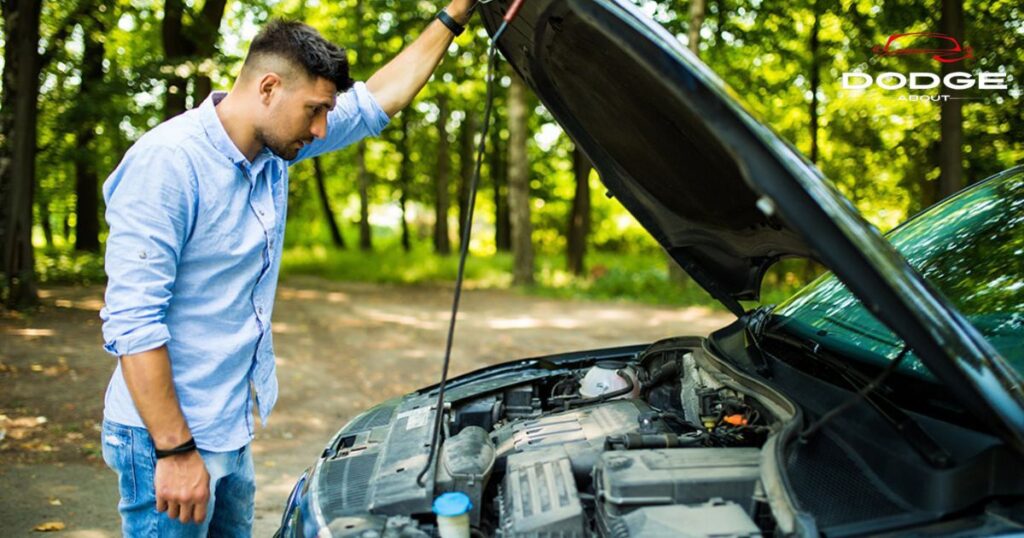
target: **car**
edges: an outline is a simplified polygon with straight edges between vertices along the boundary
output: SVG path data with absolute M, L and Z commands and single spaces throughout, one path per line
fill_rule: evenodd
M 968 59 L 974 58 L 973 49 L 969 47 L 962 47 L 960 41 L 954 37 L 941 33 L 925 32 L 891 34 L 884 45 L 877 45 L 871 49 L 877 56 L 929 55 L 933 60 L 943 63 L 953 63 Z
M 883 235 L 804 157 L 746 111 L 717 77 L 665 30 L 624 0 L 530 0 L 496 43 L 503 55 L 595 166 L 604 185 L 687 273 L 738 318 L 706 337 L 683 336 L 630 346 L 569 352 L 502 363 L 448 381 L 440 407 L 438 385 L 386 401 L 356 416 L 328 442 L 321 456 L 298 480 L 282 515 L 279 536 L 433 536 L 442 531 L 448 536 L 872 536 L 1021 534 L 1024 524 L 1024 167 L 1012 168 L 966 189 Z M 757 306 L 763 277 L 771 264 L 786 257 L 810 257 L 831 270 L 781 304 Z M 495 0 L 477 7 L 487 31 L 493 35 L 509 2 Z M 436 443 L 432 426 L 440 413 L 443 429 Z M 470 525 L 449 535 L 456 517 Z

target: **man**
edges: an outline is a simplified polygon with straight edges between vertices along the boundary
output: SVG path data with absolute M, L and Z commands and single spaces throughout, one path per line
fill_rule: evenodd
M 277 398 L 271 319 L 287 209 L 288 165 L 377 134 L 421 89 L 470 14 L 471 0 L 453 0 L 419 37 L 365 83 L 350 81 L 344 52 L 305 24 L 273 21 L 254 38 L 237 81 L 229 93 L 215 92 L 198 107 L 160 125 L 137 141 L 103 186 L 110 232 L 106 251 L 107 291 L 102 315 L 105 348 L 120 359 L 106 392 L 102 441 L 104 460 L 118 474 L 123 532 L 126 536 L 249 536 L 252 530 L 255 483 L 251 452 L 253 404 L 265 423 Z

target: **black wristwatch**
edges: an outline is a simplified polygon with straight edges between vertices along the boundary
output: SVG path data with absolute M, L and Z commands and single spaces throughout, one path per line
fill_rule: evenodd
M 457 22 L 443 9 L 436 14 L 436 18 L 443 23 L 455 36 L 460 36 L 466 28 Z
M 194 438 L 190 438 L 189 440 L 173 448 L 164 450 L 154 448 L 155 452 L 156 458 L 159 459 L 175 455 L 182 454 L 197 450 L 197 447 L 195 443 Z

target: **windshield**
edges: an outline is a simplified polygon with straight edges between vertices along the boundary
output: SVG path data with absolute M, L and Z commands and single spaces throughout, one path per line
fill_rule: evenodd
M 1018 167 L 994 177 L 939 204 L 891 232 L 887 238 L 922 276 L 950 302 L 990 343 L 1017 372 L 1024 374 L 1024 168 Z M 847 356 L 881 365 L 895 359 L 903 347 L 902 340 L 874 317 L 833 274 L 825 274 L 775 309 L 774 329 L 790 332 Z M 899 368 L 931 379 L 931 375 L 911 350 Z

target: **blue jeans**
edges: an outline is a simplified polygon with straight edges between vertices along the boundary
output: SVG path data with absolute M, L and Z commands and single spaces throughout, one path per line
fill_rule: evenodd
M 156 461 L 154 444 L 146 428 L 131 427 L 104 420 L 102 426 L 102 452 L 105 463 L 118 474 L 120 500 L 118 507 L 122 520 L 122 532 L 125 537 L 198 537 L 205 536 L 248 537 L 252 535 L 254 511 L 255 477 L 250 445 L 234 451 L 220 452 L 199 451 L 210 476 L 210 497 L 205 521 L 199 524 L 191 523 L 183 524 L 156 510 L 154 479 Z

